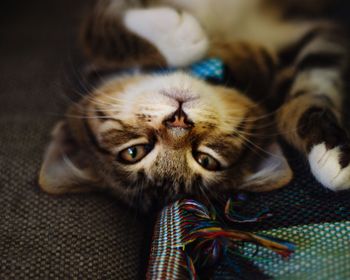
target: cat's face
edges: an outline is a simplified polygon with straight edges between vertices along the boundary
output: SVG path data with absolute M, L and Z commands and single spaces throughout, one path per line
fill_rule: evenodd
M 58 146 L 66 153 L 65 160 L 75 169 L 75 174 L 71 173 L 71 191 L 78 187 L 76 183 L 86 183 L 114 189 L 124 201 L 130 204 L 141 204 L 146 208 L 156 201 L 162 203 L 175 199 L 178 195 L 187 194 L 197 196 L 211 196 L 244 185 L 263 157 L 258 149 L 264 149 L 267 143 L 262 136 L 267 128 L 269 120 L 259 106 L 237 91 L 207 84 L 182 73 L 176 73 L 164 76 L 139 76 L 114 79 L 104 84 L 76 105 L 72 107 L 67 116 L 67 121 L 58 128 L 51 150 Z M 53 179 L 48 175 L 64 171 L 53 164 L 50 148 L 41 173 L 41 185 L 51 191 Z M 68 188 L 61 185 L 61 190 Z

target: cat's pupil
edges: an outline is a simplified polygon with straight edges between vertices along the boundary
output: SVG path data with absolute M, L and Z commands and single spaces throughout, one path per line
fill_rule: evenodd
M 207 167 L 209 166 L 210 160 L 208 156 L 202 156 L 199 160 L 199 162 L 202 166 L 206 168 Z
M 132 159 L 135 159 L 137 156 L 137 148 L 135 147 L 131 147 L 133 148 L 129 148 L 128 151 L 129 154 Z
M 197 162 L 204 168 L 211 171 L 218 171 L 220 167 L 220 163 L 212 157 L 206 154 L 202 153 L 197 153 L 199 154 L 195 154 L 194 156 Z

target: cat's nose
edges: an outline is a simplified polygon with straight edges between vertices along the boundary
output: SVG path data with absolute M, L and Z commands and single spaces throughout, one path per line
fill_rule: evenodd
M 193 122 L 189 120 L 187 115 L 183 110 L 181 106 L 169 117 L 170 118 L 165 119 L 164 124 L 169 128 L 174 128 L 191 129 L 194 125 L 194 123 Z

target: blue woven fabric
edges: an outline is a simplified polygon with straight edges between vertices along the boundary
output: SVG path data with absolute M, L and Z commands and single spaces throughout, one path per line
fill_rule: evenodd
M 201 79 L 205 80 L 209 80 L 214 79 L 214 80 L 223 81 L 224 77 L 224 64 L 222 60 L 215 58 L 208 58 L 210 59 L 203 60 L 196 63 L 192 65 L 188 68 L 188 72 L 194 76 Z
M 176 71 L 183 71 L 197 78 L 204 80 L 214 80 L 218 82 L 224 82 L 224 77 L 225 69 L 224 64 L 222 60 L 217 58 L 208 58 L 195 63 L 187 67 L 183 68 L 173 68 L 173 67 L 165 69 L 153 71 L 152 73 L 159 74 L 167 74 L 172 73 Z

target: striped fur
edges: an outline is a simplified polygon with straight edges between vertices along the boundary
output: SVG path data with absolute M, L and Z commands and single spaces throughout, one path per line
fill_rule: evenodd
M 304 15 L 318 13 L 330 4 L 326 1 L 316 7 L 312 0 L 277 3 L 271 0 L 147 0 L 99 0 L 83 25 L 81 36 L 83 48 L 93 68 L 102 71 L 134 69 L 133 74 L 116 75 L 109 78 L 69 110 L 65 121 L 58 126 L 44 161 L 40 176 L 40 183 L 44 190 L 54 193 L 80 190 L 95 185 L 111 189 L 127 204 L 136 205 L 144 209 L 176 199 L 179 195 L 214 196 L 237 189 L 264 191 L 280 188 L 291 180 L 292 173 L 275 138 L 281 135 L 308 158 L 313 174 L 323 185 L 335 191 L 350 188 L 350 143 L 342 123 L 342 105 L 347 88 L 345 76 L 348 66 L 348 48 L 343 31 L 333 23 L 322 20 L 291 20 L 292 11 L 298 10 Z M 157 69 L 167 66 L 186 66 L 204 57 L 220 57 L 226 65 L 225 87 L 212 85 L 181 73 L 148 76 L 137 71 L 148 69 Z M 133 165 L 120 161 L 121 152 L 130 147 L 148 148 L 146 156 Z M 214 171 L 203 168 L 197 160 L 198 153 L 208 155 L 219 163 L 220 168 Z M 174 113 L 182 111 L 175 123 L 187 129 L 169 126 L 169 120 L 176 120 Z M 57 180 L 64 177 L 61 184 Z

